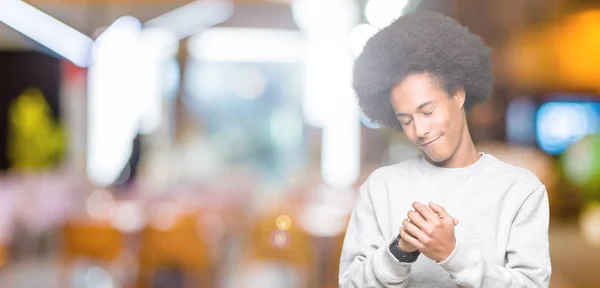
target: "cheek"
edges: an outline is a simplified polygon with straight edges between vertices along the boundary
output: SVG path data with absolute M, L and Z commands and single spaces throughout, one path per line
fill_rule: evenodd
M 443 142 L 440 142 L 441 146 L 438 146 L 438 149 L 446 150 L 446 148 L 450 149 L 456 141 L 456 134 L 454 126 L 452 121 L 448 114 L 439 113 L 436 117 L 432 117 L 432 133 L 436 135 L 443 134 Z
M 431 120 L 432 126 L 432 132 L 435 132 L 436 134 L 441 133 L 447 133 L 451 125 L 450 117 L 448 117 L 448 114 L 444 113 L 438 113 L 434 118 L 433 116 Z
M 412 128 L 413 127 L 403 127 L 403 131 L 406 136 L 410 142 L 417 144 L 417 138 Z
M 447 117 L 446 120 L 443 125 L 444 133 L 447 139 L 448 145 L 453 146 L 459 142 L 461 137 L 461 131 L 462 123 L 460 118 L 452 117 Z

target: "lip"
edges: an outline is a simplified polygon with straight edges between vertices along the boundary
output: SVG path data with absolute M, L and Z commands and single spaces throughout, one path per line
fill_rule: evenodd
M 441 138 L 442 135 L 440 135 L 438 136 L 432 140 L 429 141 L 425 143 L 421 144 L 421 146 L 425 147 L 430 145 L 436 141 L 440 138 Z

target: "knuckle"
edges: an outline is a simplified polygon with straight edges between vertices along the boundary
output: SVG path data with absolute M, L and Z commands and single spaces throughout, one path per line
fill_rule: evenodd
M 427 235 L 432 236 L 434 233 L 434 229 L 430 227 L 426 228 L 426 231 Z

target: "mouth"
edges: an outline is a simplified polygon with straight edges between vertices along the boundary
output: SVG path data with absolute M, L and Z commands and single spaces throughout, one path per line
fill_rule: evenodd
M 422 147 L 426 147 L 429 146 L 440 138 L 441 138 L 442 135 L 440 135 L 438 136 L 433 139 L 421 144 Z

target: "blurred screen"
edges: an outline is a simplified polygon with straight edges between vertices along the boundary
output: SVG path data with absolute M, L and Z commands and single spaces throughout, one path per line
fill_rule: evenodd
M 557 99 L 543 103 L 539 108 L 536 115 L 536 131 L 537 141 L 540 148 L 549 154 L 556 155 L 562 153 L 571 144 L 579 140 L 587 135 L 599 132 L 600 124 L 600 101 L 578 100 L 574 97 L 563 97 L 564 100 Z

